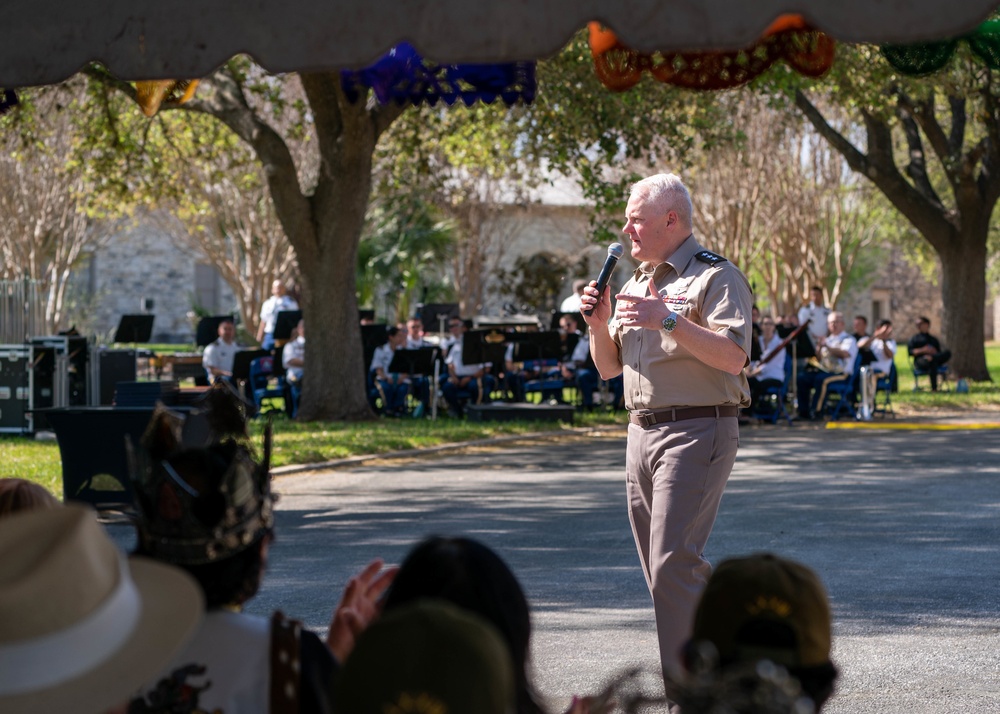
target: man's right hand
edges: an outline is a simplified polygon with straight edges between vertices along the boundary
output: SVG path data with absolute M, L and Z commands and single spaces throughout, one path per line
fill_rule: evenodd
M 610 291 L 610 286 L 605 288 L 603 295 L 599 294 L 597 290 L 597 281 L 593 280 L 584 289 L 581 299 L 581 313 L 586 323 L 593 328 L 600 326 L 606 326 L 611 316 Z M 591 309 L 589 316 L 584 310 Z

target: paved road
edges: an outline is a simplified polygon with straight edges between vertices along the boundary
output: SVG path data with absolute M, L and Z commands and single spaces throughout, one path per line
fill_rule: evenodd
M 839 431 L 780 426 L 745 429 L 737 462 L 707 554 L 714 563 L 727 556 L 768 549 L 804 561 L 819 571 L 830 592 L 835 618 L 835 661 L 842 670 L 838 691 L 825 712 L 930 714 L 1000 712 L 1000 551 L 998 545 L 1000 439 L 995 431 Z M 523 444 L 279 478 L 278 540 L 272 550 L 272 568 L 251 610 L 264 613 L 278 606 L 321 630 L 347 576 L 376 555 L 397 563 L 416 540 L 430 533 L 467 534 L 487 542 L 506 558 L 523 583 L 533 607 L 535 681 L 560 712 L 572 694 L 595 691 L 607 675 L 633 663 L 656 668 L 656 641 L 649 598 L 640 572 L 625 511 L 622 478 L 624 434 L 615 434 Z

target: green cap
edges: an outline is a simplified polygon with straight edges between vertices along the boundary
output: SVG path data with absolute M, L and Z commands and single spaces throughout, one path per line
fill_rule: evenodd
M 829 662 L 831 643 L 831 614 L 826 592 L 817 574 L 800 563 L 765 553 L 722 561 L 709 580 L 696 610 L 692 639 L 696 642 L 706 640 L 715 646 L 723 663 L 750 661 L 765 659 L 787 667 L 813 667 Z
M 363 633 L 337 678 L 336 710 L 353 714 L 410 714 L 511 714 L 515 707 L 515 688 L 511 656 L 499 632 L 486 620 L 442 600 L 425 599 L 385 613 Z

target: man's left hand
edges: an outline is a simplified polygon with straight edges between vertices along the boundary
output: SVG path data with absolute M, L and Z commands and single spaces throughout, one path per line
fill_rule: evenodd
M 646 329 L 657 330 L 662 329 L 662 322 L 671 312 L 664 303 L 651 278 L 649 279 L 649 296 L 639 296 L 620 293 L 614 297 L 618 300 L 616 313 L 619 320 L 623 326 L 632 327 L 641 327 Z

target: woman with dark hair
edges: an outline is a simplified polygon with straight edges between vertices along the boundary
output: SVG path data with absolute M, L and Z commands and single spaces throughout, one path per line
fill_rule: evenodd
M 470 538 L 431 536 L 415 546 L 403 562 L 386 596 L 383 612 L 387 613 L 401 606 L 423 598 L 443 599 L 484 618 L 499 630 L 510 651 L 514 667 L 517 714 L 545 714 L 527 674 L 531 629 L 529 607 L 522 587 L 508 565 L 490 548 Z M 568 714 L 588 712 L 589 698 L 575 698 Z

